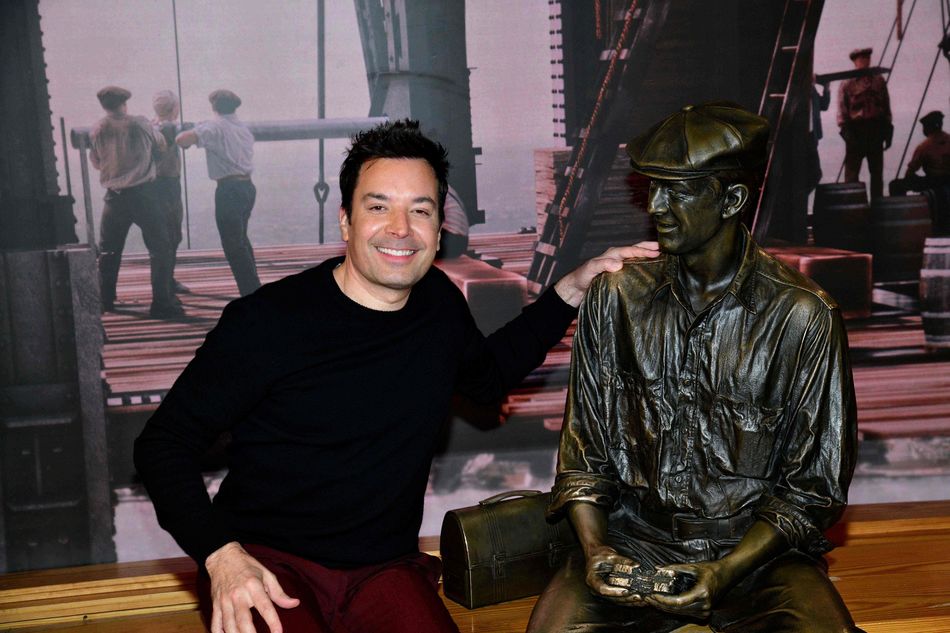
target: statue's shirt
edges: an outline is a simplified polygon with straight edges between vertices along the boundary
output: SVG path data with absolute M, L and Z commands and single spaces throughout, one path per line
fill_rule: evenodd
M 622 270 L 596 279 L 581 309 L 573 351 L 570 382 L 552 512 L 573 501 L 587 501 L 611 510 L 610 529 L 623 532 L 637 529 L 636 507 L 655 513 L 679 513 L 711 520 L 748 512 L 775 525 L 796 548 L 817 553 L 829 548 L 821 532 L 838 518 L 846 503 L 856 452 L 856 411 L 845 331 L 838 307 L 816 284 L 767 255 L 745 231 L 745 250 L 740 268 L 728 289 L 699 314 L 694 313 L 677 278 L 679 259 L 673 256 L 627 264 Z

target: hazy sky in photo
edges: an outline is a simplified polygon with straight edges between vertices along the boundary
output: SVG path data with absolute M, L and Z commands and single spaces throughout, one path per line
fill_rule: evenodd
M 477 159 L 479 207 L 486 211 L 487 224 L 474 230 L 510 232 L 535 223 L 533 150 L 564 144 L 553 136 L 548 0 L 469 0 L 466 5 L 468 65 L 471 69 L 473 141 L 483 152 Z M 316 1 L 288 0 L 283 2 L 176 0 L 184 119 L 194 121 L 212 116 L 206 95 L 216 88 L 229 87 L 245 100 L 238 113 L 243 120 L 284 120 L 317 117 Z M 103 115 L 94 94 L 104 85 L 117 84 L 132 90 L 129 112 L 151 116 L 151 94 L 163 88 L 178 92 L 172 0 L 41 0 L 40 5 L 61 185 L 65 189 L 58 119 L 69 128 L 90 126 Z M 255 182 L 259 191 L 249 234 L 255 244 L 317 242 L 317 208 L 312 191 L 317 172 L 317 141 L 256 143 Z M 885 179 L 893 178 L 909 135 L 912 149 L 921 139 L 914 117 L 936 54 L 941 21 L 939 0 L 917 0 L 890 83 L 895 119 L 894 147 L 885 154 Z M 354 7 L 350 0 L 327 0 L 326 4 L 326 112 L 328 117 L 362 117 L 368 114 L 369 96 Z M 851 68 L 847 53 L 855 47 L 873 46 L 877 63 L 895 15 L 895 0 L 826 0 L 816 43 L 815 69 L 818 74 Z M 192 248 L 219 248 L 213 217 L 213 182 L 208 181 L 203 150 L 186 152 Z M 339 240 L 336 221 L 339 198 L 336 176 L 346 139 L 326 142 L 326 174 L 332 191 L 326 207 L 326 241 Z M 834 180 L 845 152 L 838 136 L 834 105 L 822 115 L 825 137 L 820 147 L 825 181 Z M 948 108 L 950 63 L 940 58 L 922 112 Z M 85 237 L 78 152 L 70 147 L 69 160 L 80 235 Z M 91 171 L 91 197 L 97 223 L 103 200 L 97 172 Z M 137 230 L 130 234 L 129 251 L 143 251 Z M 888 66 L 898 43 L 894 41 L 885 58 Z M 914 2 L 905 2 L 905 18 Z

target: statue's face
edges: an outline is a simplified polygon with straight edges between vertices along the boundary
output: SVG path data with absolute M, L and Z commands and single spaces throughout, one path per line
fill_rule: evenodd
M 683 180 L 653 180 L 650 186 L 648 210 L 656 225 L 658 243 L 662 251 L 678 255 L 682 255 L 700 251 L 719 231 L 725 222 L 722 214 L 723 198 L 721 185 L 714 177 Z

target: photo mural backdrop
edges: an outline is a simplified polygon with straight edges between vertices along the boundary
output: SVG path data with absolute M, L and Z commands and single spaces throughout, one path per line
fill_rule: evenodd
M 828 81 L 829 107 L 821 110 L 822 83 L 812 77 L 850 70 L 849 51 L 874 46 L 872 65 L 887 67 L 895 133 L 893 145 L 884 155 L 884 180 L 902 175 L 911 151 L 923 139 L 916 117 L 948 106 L 948 62 L 939 54 L 941 3 L 922 0 L 902 16 L 900 42 L 894 30 L 895 8 L 892 0 L 826 0 L 798 19 L 805 36 L 793 65 L 776 59 L 775 42 L 794 30 L 769 3 L 735 0 L 719 2 L 607 1 L 592 3 L 489 0 L 408 2 L 404 19 L 373 21 L 374 2 L 253 2 L 42 0 L 39 5 L 59 186 L 73 196 L 78 244 L 96 243 L 104 191 L 83 153 L 82 134 L 102 116 L 95 92 L 111 83 L 130 89 L 129 112 L 153 118 L 152 95 L 164 89 L 181 96 L 181 121 L 188 124 L 212 117 L 208 93 L 226 87 L 242 97 L 238 117 L 263 131 L 255 145 L 253 178 L 259 192 L 248 230 L 263 283 L 275 280 L 342 252 L 337 219 L 340 197 L 337 176 L 350 128 L 375 117 L 418 117 L 426 131 L 447 145 L 455 170 L 450 177 L 471 223 L 467 254 L 439 264 L 464 291 L 481 328 L 490 332 L 574 263 L 615 244 L 651 239 L 642 182 L 631 178 L 620 148 L 625 140 L 671 111 L 691 102 L 726 99 L 760 111 L 768 82 L 785 76 L 786 95 L 773 116 L 782 122 L 756 235 L 783 253 L 785 260 L 839 290 L 848 321 L 857 388 L 862 449 L 852 494 L 855 503 L 945 497 L 950 479 L 950 375 L 947 354 L 924 343 L 913 274 L 890 275 L 863 255 L 809 251 L 812 202 L 839 180 L 844 151 L 836 120 L 838 80 Z M 107 478 L 108 506 L 85 503 L 98 519 L 76 525 L 74 531 L 99 530 L 98 549 L 81 545 L 62 553 L 44 553 L 43 534 L 16 529 L 15 513 L 7 507 L 5 567 L 11 569 L 182 555 L 158 525 L 131 463 L 132 442 L 229 300 L 238 295 L 221 252 L 203 149 L 184 151 L 185 233 L 175 276 L 192 291 L 180 296 L 189 319 L 173 323 L 148 318 L 148 259 L 137 228 L 131 230 L 120 274 L 116 312 L 103 314 L 101 363 L 105 469 L 85 468 Z M 423 535 L 437 534 L 443 512 L 511 488 L 550 488 L 570 357 L 571 333 L 500 407 L 485 408 L 458 401 L 431 475 Z M 207 458 L 207 484 L 212 495 L 225 472 L 226 437 Z M 589 170 L 588 186 L 572 192 L 563 176 L 571 164 Z M 567 200 L 570 229 L 553 234 L 549 210 Z M 0 481 L 7 499 L 30 476 L 25 469 Z M 340 128 L 317 141 L 314 130 L 335 121 Z M 55 473 L 57 460 L 36 457 L 37 468 Z M 404 73 L 405 83 L 380 79 L 393 71 Z M 858 224 L 840 227 L 848 234 L 872 230 Z M 592 142 L 587 154 L 577 150 L 581 137 Z M 40 553 L 20 556 L 27 542 Z

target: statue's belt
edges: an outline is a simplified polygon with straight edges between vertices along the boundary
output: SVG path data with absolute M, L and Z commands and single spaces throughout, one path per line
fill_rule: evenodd
M 707 539 L 718 540 L 742 538 L 754 521 L 754 517 L 750 511 L 729 517 L 714 519 L 701 518 L 690 514 L 678 513 L 657 512 L 641 506 L 637 511 L 638 516 L 647 523 L 661 530 L 668 532 L 676 539 L 682 540 L 693 539 Z

